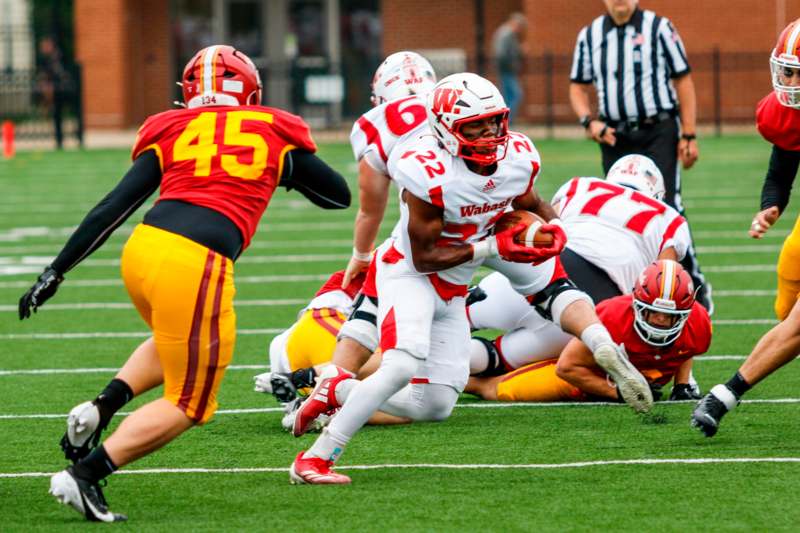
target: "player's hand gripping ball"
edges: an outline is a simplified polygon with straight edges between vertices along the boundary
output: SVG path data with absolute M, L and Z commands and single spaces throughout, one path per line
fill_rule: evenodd
M 548 248 L 553 245 L 553 234 L 540 231 L 540 228 L 548 223 L 536 214 L 526 210 L 515 210 L 506 213 L 495 223 L 495 235 L 513 227 L 519 224 L 524 224 L 525 228 L 514 236 L 514 242 L 519 245 L 529 247 Z

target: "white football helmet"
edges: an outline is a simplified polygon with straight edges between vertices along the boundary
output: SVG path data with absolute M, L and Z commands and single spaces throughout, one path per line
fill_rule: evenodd
M 435 71 L 429 62 L 419 54 L 409 51 L 402 51 L 389 55 L 378 68 L 375 73 L 371 84 L 372 92 L 371 100 L 374 106 L 399 98 L 412 95 L 426 95 L 432 88 L 436 82 Z
M 485 165 L 491 164 L 504 158 L 508 141 L 508 126 L 509 110 L 502 96 L 496 86 L 488 80 L 472 73 L 459 73 L 448 76 L 437 83 L 427 98 L 427 112 L 429 124 L 433 132 L 445 149 L 454 156 L 473 161 Z M 460 129 L 464 124 L 486 118 L 497 118 L 497 133 L 492 137 L 482 137 L 469 142 L 463 135 Z
M 663 201 L 665 193 L 665 188 L 663 176 L 653 160 L 643 155 L 633 154 L 618 159 L 610 169 L 606 177 L 606 181 L 634 189 L 659 201 Z

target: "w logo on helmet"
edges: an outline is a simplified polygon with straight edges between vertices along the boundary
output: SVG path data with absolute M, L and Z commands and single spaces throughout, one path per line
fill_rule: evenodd
M 459 97 L 464 91 L 460 89 L 444 88 L 437 88 L 434 92 L 432 106 L 432 111 L 437 114 L 444 112 L 445 113 L 451 113 L 455 104 Z

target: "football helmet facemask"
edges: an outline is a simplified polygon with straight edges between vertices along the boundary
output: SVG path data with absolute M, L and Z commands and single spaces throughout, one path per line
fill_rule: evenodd
M 225 45 L 213 45 L 198 51 L 186 65 L 180 84 L 182 88 L 184 102 L 187 108 L 218 105 L 257 105 L 261 103 L 262 86 L 258 70 L 248 56 L 231 46 Z
M 800 108 L 800 18 L 791 23 L 781 32 L 776 45 L 771 54 L 770 60 L 771 74 L 773 87 L 779 102 L 787 107 Z
M 371 85 L 372 93 L 371 100 L 374 106 L 403 97 L 413 95 L 426 95 L 436 83 L 436 77 L 435 72 L 429 61 L 419 54 L 409 51 L 401 51 L 388 56 L 378 68 L 375 73 Z
M 428 95 L 426 106 L 429 124 L 434 134 L 445 149 L 454 156 L 484 165 L 490 165 L 504 158 L 507 151 L 509 110 L 502 96 L 496 86 L 488 80 L 472 73 L 459 73 L 448 76 L 440 81 Z M 488 120 L 492 131 L 469 140 L 462 132 L 464 124 Z
M 662 174 L 652 159 L 642 155 L 632 154 L 623 157 L 617 160 L 610 169 L 606 177 L 606 181 L 634 189 L 659 201 L 663 201 L 665 193 L 664 179 Z
M 692 279 L 679 263 L 669 260 L 658 260 L 645 268 L 639 277 L 633 291 L 634 328 L 642 340 L 651 345 L 661 347 L 673 343 L 681 333 L 692 309 L 695 299 L 695 291 Z M 657 325 L 652 322 L 652 313 L 661 313 L 671 318 L 669 324 Z

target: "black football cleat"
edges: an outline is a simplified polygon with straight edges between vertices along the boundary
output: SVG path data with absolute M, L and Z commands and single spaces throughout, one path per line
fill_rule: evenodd
M 116 522 L 128 520 L 125 515 L 117 514 L 110 511 L 100 485 L 81 478 L 74 474 L 73 467 L 70 467 L 52 476 L 49 493 L 55 497 L 60 503 L 69 505 L 85 517 L 88 521 L 103 522 Z
M 721 420 L 725 414 L 738 404 L 738 399 L 728 388 L 723 385 L 716 385 L 711 391 L 702 398 L 693 411 L 691 419 L 691 425 L 697 428 L 707 437 L 712 437 L 717 433 Z

